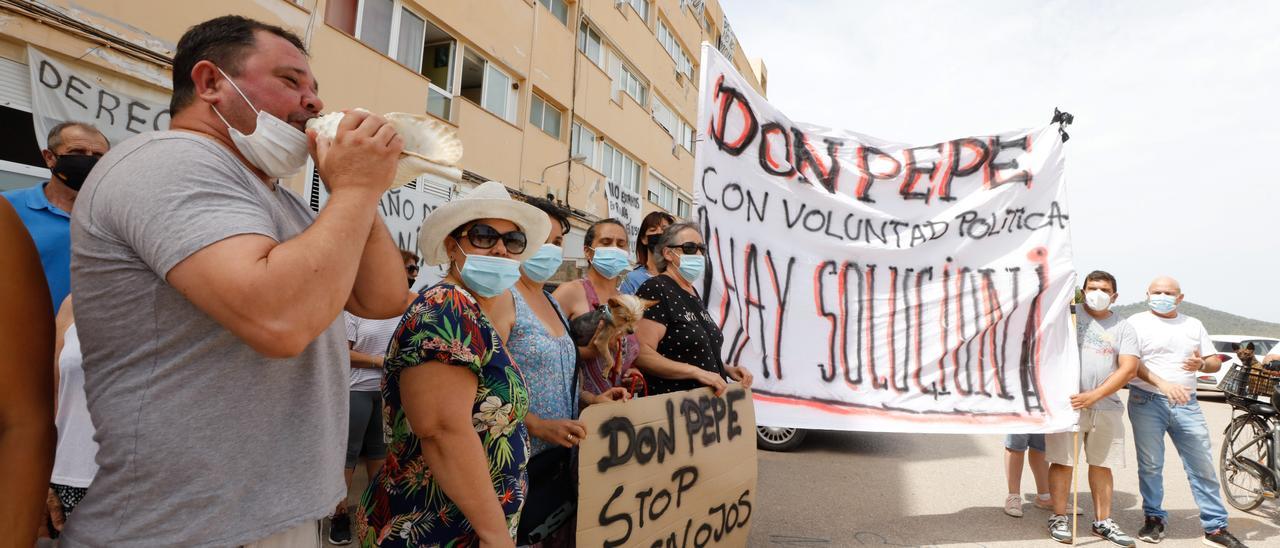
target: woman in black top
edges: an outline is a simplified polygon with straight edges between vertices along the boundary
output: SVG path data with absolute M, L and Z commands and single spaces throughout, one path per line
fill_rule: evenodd
M 688 223 L 670 225 L 663 233 L 655 250 L 654 260 L 661 273 L 646 281 L 635 295 L 658 303 L 647 309 L 635 332 L 642 346 L 636 365 L 645 375 L 651 395 L 693 389 L 705 385 L 721 394 L 727 387 L 725 376 L 740 382 L 744 388 L 751 388 L 752 374 L 744 368 L 724 365 L 720 357 L 723 335 L 703 304 L 692 284 L 702 277 L 705 267 L 705 246 L 696 225 Z

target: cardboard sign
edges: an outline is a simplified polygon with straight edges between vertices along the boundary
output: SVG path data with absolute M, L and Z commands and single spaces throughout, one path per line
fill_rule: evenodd
M 724 333 L 723 362 L 752 370 L 759 423 L 770 426 L 854 430 L 966 433 L 1049 432 L 1069 430 L 1077 421 L 1068 397 L 1078 389 L 1079 362 L 1068 310 L 1076 288 L 1064 176 L 1065 149 L 1057 127 L 1050 126 L 963 137 L 934 143 L 898 143 L 850 131 L 792 121 L 758 94 L 716 49 L 704 45 L 694 186 L 696 211 L 707 247 L 706 305 Z
M 629 251 L 633 251 L 638 238 L 639 228 L 642 221 L 640 195 L 625 188 L 619 183 L 608 181 L 607 186 L 607 203 L 609 216 L 620 221 L 626 229 L 628 241 L 630 245 Z
M 418 237 L 421 224 L 430 213 L 451 199 L 452 187 L 449 183 L 432 182 L 425 174 L 412 185 L 389 190 L 384 193 L 378 204 L 380 215 L 400 249 L 418 252 Z M 304 200 L 318 213 L 328 199 L 328 193 L 311 161 L 307 171 L 312 175 L 305 191 Z M 412 290 L 416 291 L 439 282 L 446 274 L 445 267 L 423 265 Z
M 746 546 L 755 505 L 757 469 L 755 419 L 751 392 L 733 384 L 720 398 L 707 388 L 588 407 L 581 416 L 589 436 L 580 446 L 579 461 L 578 547 L 585 548 L 632 546 L 671 548 L 718 546 L 733 547 Z

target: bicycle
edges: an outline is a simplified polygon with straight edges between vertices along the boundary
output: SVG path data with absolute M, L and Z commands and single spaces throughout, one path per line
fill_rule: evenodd
M 1229 504 L 1242 511 L 1249 511 L 1258 507 L 1266 499 L 1276 499 L 1280 492 L 1280 462 L 1277 458 L 1277 452 L 1280 448 L 1280 416 L 1274 404 L 1280 401 L 1280 390 L 1277 385 L 1280 375 L 1280 361 L 1273 361 L 1262 370 L 1240 364 L 1234 365 L 1224 378 L 1220 386 L 1234 412 L 1243 412 L 1233 417 L 1225 430 L 1219 465 L 1223 491 Z M 1270 397 L 1271 404 L 1260 402 L 1262 396 Z

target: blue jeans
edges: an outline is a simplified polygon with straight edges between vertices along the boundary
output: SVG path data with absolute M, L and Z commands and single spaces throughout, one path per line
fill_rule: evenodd
M 1162 509 L 1163 495 L 1163 473 L 1165 445 L 1164 436 L 1167 431 L 1180 456 L 1191 487 L 1194 500 L 1199 508 L 1202 527 L 1207 533 L 1226 527 L 1228 515 L 1223 503 L 1212 454 L 1212 445 L 1207 424 L 1194 393 L 1187 404 L 1175 406 L 1163 395 L 1149 392 L 1130 386 L 1128 409 L 1136 447 L 1139 476 L 1144 515 L 1158 517 L 1167 523 L 1168 513 Z

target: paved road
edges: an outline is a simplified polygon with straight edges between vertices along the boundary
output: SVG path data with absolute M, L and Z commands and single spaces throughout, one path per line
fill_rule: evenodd
M 840 432 L 812 432 L 802 447 L 791 453 L 759 452 L 758 508 L 750 540 L 750 546 L 833 547 L 1057 547 L 1062 545 L 1047 538 L 1047 513 L 1026 503 L 1024 518 L 1010 518 L 1001 511 L 1006 490 L 1002 471 L 1003 435 L 920 435 Z M 1166 508 L 1170 513 L 1169 536 L 1160 547 L 1202 546 L 1198 516 L 1180 460 L 1170 442 L 1166 462 Z M 1250 515 L 1231 508 L 1230 529 L 1253 548 L 1280 547 L 1280 510 L 1270 501 Z M 1127 435 L 1129 469 L 1117 472 L 1112 517 L 1133 536 L 1141 525 L 1142 515 L 1131 435 Z M 1231 409 L 1220 398 L 1205 397 L 1201 403 L 1215 437 L 1215 460 Z M 1080 545 L 1102 548 L 1113 545 L 1088 534 L 1088 520 L 1093 515 L 1085 478 L 1081 477 L 1081 506 L 1087 514 L 1080 519 Z M 1035 491 L 1029 470 L 1024 472 L 1024 492 Z M 358 472 L 357 489 L 363 489 L 365 482 Z
M 1025 504 L 1023 519 L 1008 517 L 1001 511 L 1006 490 L 1002 470 L 1002 435 L 924 435 L 830 432 L 814 432 L 797 451 L 790 453 L 761 452 L 759 459 L 759 516 L 754 522 L 750 546 L 936 546 L 985 547 L 1062 546 L 1046 537 L 1047 513 Z M 1188 483 L 1175 449 L 1169 443 L 1165 468 L 1166 508 L 1170 513 L 1169 537 L 1160 547 L 1201 546 L 1202 535 Z M 1252 547 L 1280 547 L 1280 513 L 1271 501 L 1250 515 L 1230 508 L 1230 530 Z M 1131 434 L 1128 440 L 1128 469 L 1117 472 L 1113 516 L 1125 531 L 1135 536 L 1143 518 Z M 1209 395 L 1202 402 L 1214 439 L 1215 460 L 1222 432 L 1230 418 L 1230 406 Z M 1081 477 L 1081 505 L 1087 513 L 1080 521 L 1080 544 L 1101 548 L 1113 545 L 1088 534 L 1087 518 L 1093 515 L 1085 478 Z M 1035 491 L 1029 470 L 1024 473 L 1024 492 Z

